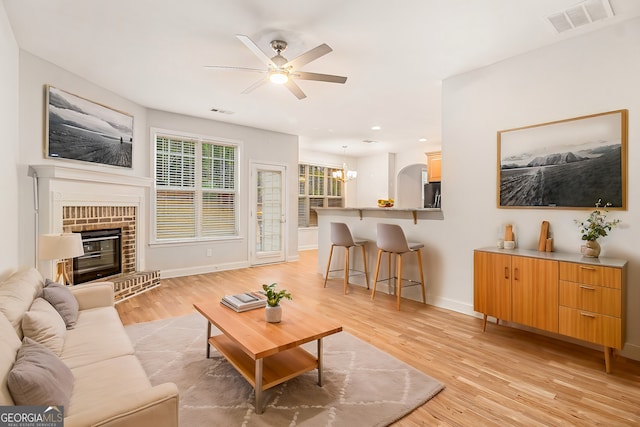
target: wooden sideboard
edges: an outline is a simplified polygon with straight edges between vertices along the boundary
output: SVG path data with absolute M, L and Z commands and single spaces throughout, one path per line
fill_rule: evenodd
M 483 331 L 486 331 L 487 316 L 496 317 L 496 324 L 501 320 L 516 323 L 604 346 L 605 367 L 608 374 L 611 369 L 611 356 L 614 349 L 621 349 L 624 343 L 625 331 L 625 307 L 626 261 L 612 258 L 585 258 L 580 255 L 517 249 L 511 250 L 492 248 L 483 248 L 474 250 L 474 310 L 483 314 Z

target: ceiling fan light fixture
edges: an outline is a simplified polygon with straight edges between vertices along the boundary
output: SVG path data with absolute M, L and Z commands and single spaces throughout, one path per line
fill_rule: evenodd
M 286 72 L 280 71 L 275 71 L 270 74 L 269 78 L 272 83 L 279 84 L 285 84 L 289 79 L 289 78 Z

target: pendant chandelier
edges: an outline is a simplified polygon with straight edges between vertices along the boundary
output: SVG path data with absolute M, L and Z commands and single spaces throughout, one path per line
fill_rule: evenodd
M 347 182 L 357 178 L 357 171 L 353 170 L 349 170 L 345 160 L 343 162 L 342 169 L 339 169 L 332 172 L 333 178 L 338 180 L 342 182 Z M 346 150 L 347 146 L 342 146 L 343 150 L 343 154 L 344 152 L 346 158 Z

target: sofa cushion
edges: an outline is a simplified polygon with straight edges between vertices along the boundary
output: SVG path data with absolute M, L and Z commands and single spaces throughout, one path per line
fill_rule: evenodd
M 79 305 L 77 300 L 68 288 L 56 282 L 46 279 L 43 291 L 43 298 L 47 300 L 58 312 L 64 321 L 67 329 L 72 329 L 75 325 L 78 317 Z
M 120 356 L 134 354 L 134 349 L 114 306 L 85 310 L 81 310 L 75 328 L 67 331 L 63 351 L 61 358 L 68 367 L 73 368 L 90 364 L 103 360 Z
M 134 396 L 149 389 L 151 385 L 147 375 L 136 356 L 129 355 L 101 361 L 90 365 L 72 368 L 72 372 L 76 380 L 71 399 L 71 406 L 65 409 L 65 416 L 72 416 L 84 411 L 103 405 L 108 405 L 114 396 L 119 395 L 129 394 Z
M 16 354 L 21 346 L 21 342 L 17 335 L 15 330 L 9 321 L 4 315 L 0 313 L 0 406 L 14 405 L 15 403 L 12 398 L 7 385 L 7 380 L 9 372 L 14 364 L 16 359 Z
M 24 314 L 22 321 L 22 328 L 24 336 L 30 338 L 46 347 L 58 356 L 62 353 L 66 332 L 66 327 L 62 318 L 53 306 L 43 298 L 36 298 L 33 303 L 29 311 Z
M 74 379 L 70 369 L 54 354 L 44 346 L 25 336 L 21 347 L 18 352 L 16 361 L 8 376 L 8 386 L 14 401 L 18 405 L 27 405 L 48 406 L 61 405 L 68 408 L 73 390 Z
M 44 286 L 44 282 L 40 273 L 33 268 L 14 273 L 14 274 L 0 284 L 0 310 L 11 323 L 20 340 L 23 336 L 21 328 L 22 317 L 29 309 L 33 301 L 41 292 Z

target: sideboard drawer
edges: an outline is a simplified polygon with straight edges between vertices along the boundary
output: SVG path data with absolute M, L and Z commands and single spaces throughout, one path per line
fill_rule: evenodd
M 564 262 L 560 262 L 559 271 L 559 279 L 563 280 L 585 284 L 596 285 L 614 288 L 621 289 L 622 277 L 621 270 L 616 268 L 595 266 L 584 264 Z
M 579 283 L 564 281 L 560 281 L 560 286 L 559 305 L 611 316 L 619 317 L 622 315 L 621 308 L 621 291 L 617 289 Z
M 621 320 L 620 318 L 603 315 L 583 310 L 575 309 L 561 306 L 559 309 L 559 333 L 565 335 L 586 341 L 618 349 L 622 349 L 621 334 Z

